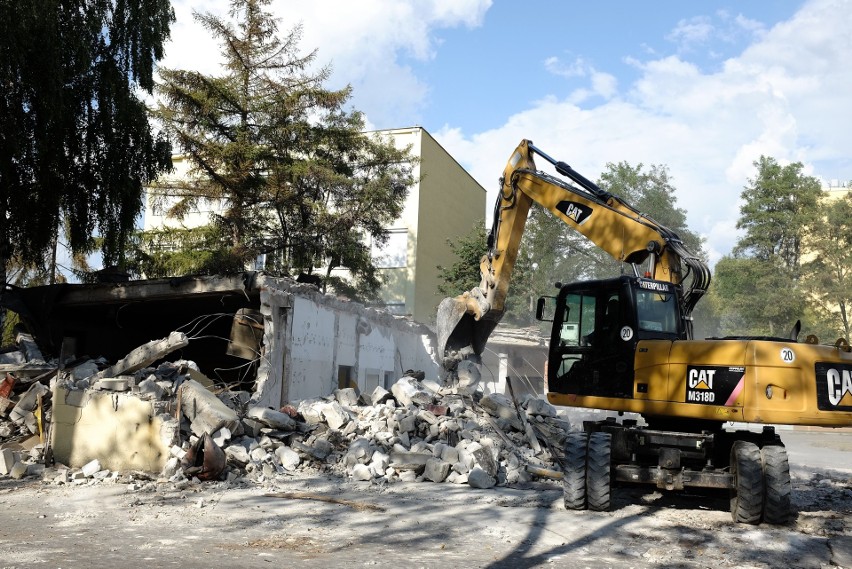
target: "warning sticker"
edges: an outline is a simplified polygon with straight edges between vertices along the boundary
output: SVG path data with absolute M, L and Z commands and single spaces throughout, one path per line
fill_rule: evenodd
M 731 406 L 735 404 L 744 384 L 745 367 L 717 366 L 687 366 L 685 401 L 688 403 Z

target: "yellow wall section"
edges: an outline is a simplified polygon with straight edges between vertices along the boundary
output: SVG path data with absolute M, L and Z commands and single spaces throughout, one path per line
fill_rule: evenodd
M 169 450 L 161 439 L 162 421 L 154 416 L 151 403 L 127 394 L 105 391 L 69 391 L 62 387 L 57 387 L 54 394 L 52 424 L 54 457 L 57 462 L 78 468 L 95 459 L 99 460 L 102 468 L 112 470 L 140 470 L 158 473 L 164 467 Z

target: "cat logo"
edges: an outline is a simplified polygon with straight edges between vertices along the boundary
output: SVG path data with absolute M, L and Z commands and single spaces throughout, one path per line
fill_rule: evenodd
M 687 366 L 685 381 L 685 402 L 695 404 L 729 406 L 737 405 L 744 381 L 745 369 L 741 367 L 719 366 Z
M 716 372 L 714 369 L 698 369 L 694 368 L 689 370 L 688 375 L 688 384 L 690 389 L 696 389 L 713 390 L 713 378 Z
M 852 406 L 852 376 L 849 369 L 840 370 L 833 368 L 829 368 L 826 373 L 826 383 L 829 402 L 834 406 Z
M 570 201 L 562 201 L 557 204 L 555 209 L 563 214 L 578 225 L 582 225 L 590 216 L 593 212 L 592 208 L 582 203 Z

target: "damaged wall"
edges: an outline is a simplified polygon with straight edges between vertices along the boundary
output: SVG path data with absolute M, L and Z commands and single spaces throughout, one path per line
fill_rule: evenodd
M 98 459 L 102 467 L 112 470 L 140 470 L 157 472 L 162 469 L 169 455 L 170 442 L 174 436 L 167 425 L 156 416 L 152 403 L 130 394 L 106 391 L 86 390 L 71 391 L 58 385 L 54 392 L 51 434 L 53 452 L 56 461 L 72 467 L 80 467 L 93 460 Z M 171 425 L 172 432 L 178 427 Z
M 429 329 L 412 321 L 321 294 L 308 287 L 294 286 L 288 281 L 267 277 L 261 281 L 261 312 L 264 317 L 264 356 L 261 360 L 254 399 L 258 405 L 277 407 L 284 403 L 324 396 L 338 388 L 355 387 L 366 393 L 379 385 L 387 388 L 408 369 L 421 370 L 429 377 L 439 377 L 434 337 Z
M 337 388 L 353 386 L 367 392 L 378 386 L 387 387 L 408 369 L 425 371 L 428 377 L 439 377 L 434 336 L 428 328 L 410 320 L 321 293 L 314 286 L 252 272 L 234 275 L 184 278 L 90 285 L 58 285 L 20 289 L 16 294 L 35 336 L 53 358 L 82 358 L 102 356 L 114 362 L 139 345 L 181 330 L 190 341 L 180 349 L 180 357 L 195 362 L 202 373 L 217 383 L 255 392 L 254 399 L 260 405 L 276 408 L 287 402 L 328 395 Z M 229 341 L 233 328 L 254 327 L 263 340 L 259 355 L 251 345 L 236 349 Z M 262 323 L 250 316 L 259 309 Z M 22 363 L 13 367 L 20 372 Z

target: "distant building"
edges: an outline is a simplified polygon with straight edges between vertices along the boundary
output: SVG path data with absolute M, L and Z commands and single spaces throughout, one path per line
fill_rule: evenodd
M 392 313 L 411 316 L 417 321 L 429 324 L 434 322 L 436 308 L 441 299 L 438 290 L 438 265 L 447 266 L 456 261 L 448 243 L 469 234 L 475 223 L 483 221 L 487 193 L 423 127 L 375 131 L 370 133 L 388 137 L 399 147 L 411 146 L 411 155 L 419 159 L 413 173 L 417 182 L 410 189 L 402 215 L 389 227 L 390 239 L 384 247 L 373 247 L 374 261 L 384 275 L 386 284 L 380 294 L 384 307 Z M 149 191 L 146 201 L 144 230 L 168 227 L 197 227 L 208 223 L 210 213 L 220 208 L 219 202 L 210 202 L 189 213 L 181 222 L 164 216 L 169 203 L 159 203 Z M 183 156 L 173 158 L 176 178 L 187 176 L 189 165 Z

